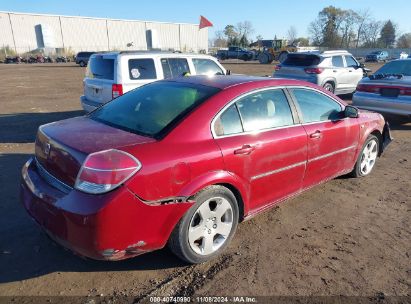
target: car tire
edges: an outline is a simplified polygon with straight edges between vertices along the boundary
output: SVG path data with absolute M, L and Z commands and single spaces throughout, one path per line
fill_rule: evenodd
M 80 61 L 79 63 L 80 67 L 85 67 L 86 65 L 84 61 Z
M 336 92 L 335 91 L 334 85 L 330 82 L 328 82 L 324 84 L 323 87 L 326 90 L 332 93 Z
M 379 139 L 376 137 L 377 136 L 370 134 L 362 147 L 361 151 L 359 154 L 353 170 L 350 175 L 357 178 L 362 177 L 369 175 L 374 167 L 377 158 L 379 154 L 379 150 L 380 146 Z
M 248 61 L 249 57 L 245 54 L 243 55 L 242 55 L 240 59 L 244 61 Z
M 189 263 L 194 264 L 202 263 L 211 260 L 221 253 L 229 244 L 234 235 L 237 228 L 239 216 L 239 210 L 236 198 L 230 190 L 222 186 L 215 185 L 206 188 L 195 195 L 193 199 L 196 203 L 190 208 L 175 227 L 169 239 L 168 244 L 171 251 L 181 259 Z

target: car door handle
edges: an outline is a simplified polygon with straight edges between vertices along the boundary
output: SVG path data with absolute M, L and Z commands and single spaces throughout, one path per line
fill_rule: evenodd
M 310 134 L 310 138 L 317 139 L 322 137 L 321 131 L 318 130 L 314 132 L 315 133 Z
M 252 153 L 255 149 L 256 148 L 250 145 L 244 145 L 239 149 L 235 150 L 234 153 L 236 155 L 248 155 Z

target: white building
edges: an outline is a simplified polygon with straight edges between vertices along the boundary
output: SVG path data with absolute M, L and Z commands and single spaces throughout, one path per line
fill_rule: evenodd
M 174 23 L 99 18 L 22 13 L 8 12 L 0 12 L 0 48 L 7 47 L 19 53 L 23 53 L 37 49 L 55 49 L 75 52 L 84 51 L 135 50 L 145 50 L 152 49 L 171 50 L 187 52 L 193 52 L 208 51 L 208 29 L 204 28 L 200 30 L 198 24 Z

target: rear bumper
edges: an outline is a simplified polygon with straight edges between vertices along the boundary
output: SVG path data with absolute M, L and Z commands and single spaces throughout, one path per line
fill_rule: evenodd
M 377 112 L 385 114 L 389 114 L 401 116 L 411 117 L 411 97 L 406 97 L 402 96 L 395 98 L 383 97 L 377 94 L 368 93 L 360 92 L 356 92 L 353 96 L 352 102 L 354 106 L 360 108 Z
M 81 105 L 83 109 L 87 112 L 90 112 L 96 109 L 102 105 L 102 103 L 91 101 L 86 98 L 86 96 L 82 95 L 80 98 Z
M 25 208 L 33 219 L 45 230 L 50 237 L 63 246 L 82 256 L 100 260 L 118 260 L 128 258 L 164 247 L 174 227 L 187 210 L 191 207 L 193 203 L 180 203 L 156 206 L 152 206 L 142 201 L 125 186 L 103 195 L 90 195 L 73 189 L 65 193 L 53 187 L 41 177 L 34 162 L 31 158 L 23 167 L 20 191 L 21 200 Z

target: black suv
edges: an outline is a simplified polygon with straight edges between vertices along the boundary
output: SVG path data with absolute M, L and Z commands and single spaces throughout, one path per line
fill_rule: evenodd
M 97 53 L 95 52 L 79 52 L 76 56 L 76 64 L 78 64 L 82 67 L 83 67 L 87 66 L 89 59 L 92 54 Z

